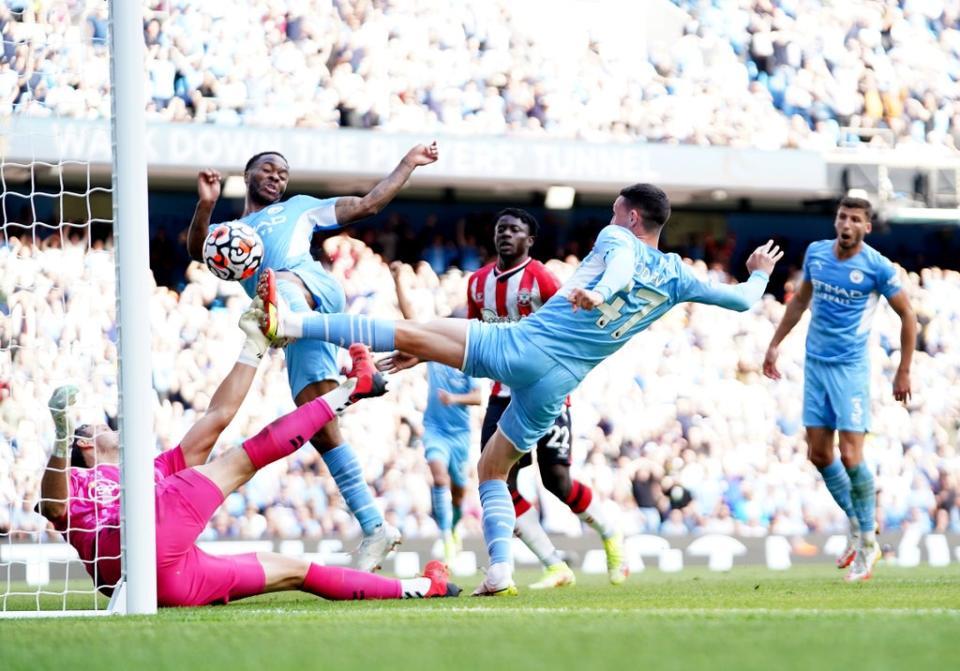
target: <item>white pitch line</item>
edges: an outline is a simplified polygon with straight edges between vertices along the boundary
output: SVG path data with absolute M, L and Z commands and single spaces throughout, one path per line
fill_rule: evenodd
M 339 610 L 331 614 L 337 617 L 352 616 L 364 617 L 373 613 L 404 614 L 493 614 L 500 615 L 513 613 L 525 615 L 565 615 L 623 614 L 657 616 L 705 616 L 752 615 L 782 617 L 802 617 L 828 615 L 837 615 L 849 617 L 864 617 L 876 615 L 905 616 L 941 616 L 960 617 L 960 609 L 946 608 L 843 608 L 836 609 L 810 608 L 777 609 L 767 608 L 602 608 L 591 607 L 585 608 L 509 607 L 496 608 L 484 606 L 429 609 L 408 606 L 396 608 L 364 608 L 353 611 Z M 307 613 L 315 616 L 321 612 L 315 609 L 295 609 L 274 608 L 270 609 L 237 609 L 235 614 L 266 615 L 284 615 Z

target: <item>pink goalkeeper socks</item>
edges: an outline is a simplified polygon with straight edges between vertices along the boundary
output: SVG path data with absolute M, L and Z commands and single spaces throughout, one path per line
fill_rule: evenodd
M 327 599 L 334 600 L 396 599 L 402 596 L 401 581 L 347 568 L 311 564 L 304 580 L 302 590 Z
M 268 464 L 290 455 L 298 449 L 336 415 L 323 398 L 317 398 L 299 407 L 293 411 L 273 421 L 257 434 L 243 443 L 243 447 L 255 468 L 260 469 Z

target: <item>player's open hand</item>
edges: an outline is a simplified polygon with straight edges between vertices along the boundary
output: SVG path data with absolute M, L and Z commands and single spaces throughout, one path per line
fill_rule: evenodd
M 406 155 L 405 160 L 415 167 L 428 165 L 438 160 L 439 155 L 437 142 L 433 141 L 430 145 L 417 145 L 410 149 Z
M 598 292 L 581 288 L 574 288 L 567 298 L 572 305 L 574 313 L 579 309 L 591 310 L 601 305 L 604 301 L 603 295 Z
M 770 239 L 767 243 L 759 247 L 751 254 L 746 263 L 747 268 L 751 273 L 758 270 L 765 273 L 769 276 L 772 272 L 776 264 L 782 257 L 784 252 Z
M 198 172 L 198 193 L 200 201 L 210 204 L 215 203 L 220 197 L 222 176 L 218 171 L 211 169 L 205 169 Z
M 897 401 L 905 403 L 909 401 L 912 395 L 909 370 L 898 369 L 895 375 L 893 383 L 893 391 L 894 397 Z
M 48 406 L 55 425 L 55 436 L 58 441 L 67 441 L 73 433 L 72 419 L 68 411 L 75 403 L 79 387 L 69 384 L 61 386 L 54 390 L 48 402 Z
M 781 379 L 781 374 L 777 366 L 777 361 L 779 354 L 778 348 L 772 345 L 771 345 L 766 352 L 762 367 L 763 373 L 766 377 L 775 380 Z
M 412 367 L 420 363 L 419 357 L 398 351 L 396 351 L 391 354 L 376 361 L 376 366 L 379 371 L 392 374 Z

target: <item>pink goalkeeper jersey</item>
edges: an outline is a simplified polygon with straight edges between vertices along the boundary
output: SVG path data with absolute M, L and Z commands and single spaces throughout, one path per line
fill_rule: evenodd
M 90 469 L 70 468 L 68 514 L 54 523 L 55 528 L 66 535 L 68 542 L 76 549 L 86 569 L 99 587 L 109 588 L 119 582 L 121 574 L 120 549 L 120 498 L 119 467 L 114 464 L 102 464 Z M 159 455 L 155 460 L 155 484 L 185 467 L 182 452 L 178 446 Z

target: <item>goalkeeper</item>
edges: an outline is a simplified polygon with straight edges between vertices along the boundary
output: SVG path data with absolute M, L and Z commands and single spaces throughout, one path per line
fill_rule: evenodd
M 188 431 L 179 445 L 159 455 L 154 462 L 155 481 L 157 568 L 157 597 L 159 606 L 194 606 L 222 603 L 271 591 L 298 590 L 333 600 L 411 598 L 458 595 L 459 588 L 448 581 L 447 569 L 438 560 L 426 564 L 423 577 L 406 580 L 393 579 L 341 567 L 321 566 L 298 558 L 263 552 L 226 556 L 212 556 L 198 548 L 195 541 L 226 496 L 248 481 L 258 469 L 289 455 L 355 401 L 385 393 L 385 387 L 362 344 L 351 348 L 353 367 L 345 383 L 269 424 L 260 433 L 207 463 L 208 455 L 224 429 L 234 417 L 252 383 L 261 358 L 271 344 L 259 331 L 259 300 L 239 320 L 247 339 L 236 363 L 216 391 L 204 416 Z M 49 403 L 56 429 L 55 445 L 42 479 L 40 511 L 77 551 L 99 590 L 109 595 L 121 579 L 120 525 L 119 436 L 104 425 L 73 427 L 70 412 L 78 390 L 73 386 L 62 386 L 55 390 Z

